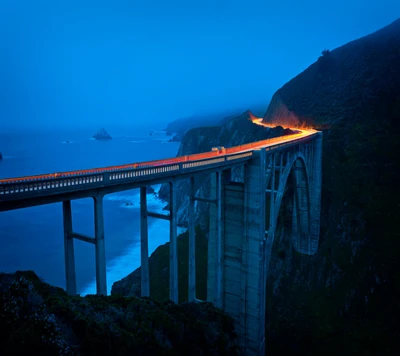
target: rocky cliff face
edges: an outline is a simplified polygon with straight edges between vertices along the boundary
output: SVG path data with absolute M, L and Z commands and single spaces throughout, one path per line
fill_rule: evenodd
M 272 129 L 253 124 L 250 119 L 254 117 L 250 111 L 246 111 L 241 115 L 235 118 L 228 120 L 224 125 L 194 128 L 186 132 L 182 140 L 177 156 L 180 156 L 211 151 L 212 147 L 220 146 L 229 147 L 288 134 L 292 131 L 279 127 Z M 181 226 L 187 226 L 188 200 L 189 182 L 186 180 L 178 181 L 177 188 L 178 224 Z M 209 197 L 209 176 L 196 176 L 196 185 L 197 195 L 201 197 Z M 208 204 L 204 203 L 196 203 L 197 222 L 203 227 L 208 227 Z M 169 201 L 169 186 L 166 184 L 161 187 L 159 193 L 159 197 L 165 201 Z M 241 180 L 242 169 L 237 169 L 232 172 L 233 180 Z
M 285 210 L 281 212 L 281 230 L 275 246 L 268 279 L 268 329 L 272 348 L 282 350 L 282 343 L 288 333 L 292 334 L 291 342 L 284 344 L 292 350 L 301 348 L 305 352 L 325 351 L 335 354 L 345 343 L 349 354 L 372 352 L 390 354 L 399 335 L 395 316 L 400 315 L 397 297 L 400 291 L 399 286 L 397 251 L 400 247 L 400 238 L 395 216 L 399 216 L 398 159 L 400 136 L 400 19 L 381 30 L 327 53 L 276 92 L 264 117 L 264 122 L 284 125 L 307 126 L 323 129 L 323 170 L 322 219 L 319 252 L 313 257 L 297 255 L 290 246 L 289 231 L 284 223 Z

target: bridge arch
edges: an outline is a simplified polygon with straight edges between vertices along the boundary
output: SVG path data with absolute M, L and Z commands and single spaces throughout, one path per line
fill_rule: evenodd
M 310 176 L 306 157 L 300 151 L 289 158 L 282 173 L 279 178 L 276 197 L 274 200 L 273 216 L 270 217 L 270 222 L 269 235 L 270 239 L 269 243 L 272 249 L 274 241 L 275 233 L 286 187 L 290 178 L 292 179 L 294 191 L 293 203 L 292 222 L 291 230 L 292 236 L 292 245 L 297 252 L 307 254 L 312 254 L 311 247 L 311 238 L 310 234 L 311 220 L 311 206 L 310 183 Z

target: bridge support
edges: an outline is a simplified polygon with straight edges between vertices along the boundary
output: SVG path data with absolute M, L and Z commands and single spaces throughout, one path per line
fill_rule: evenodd
M 245 317 L 240 319 L 244 324 L 244 334 L 242 338 L 242 343 L 247 354 L 253 354 L 264 355 L 265 351 L 265 298 L 266 278 L 265 247 L 266 241 L 265 236 L 266 218 L 265 203 L 265 194 L 266 184 L 265 180 L 266 164 L 266 154 L 265 150 L 258 150 L 253 152 L 253 158 L 247 166 L 245 174 L 244 189 L 244 240 L 245 250 L 242 252 L 247 255 L 245 258 L 245 264 L 242 271 L 246 275 L 245 280 L 242 306 L 245 310 Z
M 169 297 L 173 302 L 178 303 L 178 266 L 177 243 L 177 225 L 176 202 L 176 197 L 175 186 L 173 182 L 170 182 L 170 230 L 170 264 L 169 287 Z
M 208 244 L 208 266 L 207 289 L 207 301 L 214 303 L 214 305 L 221 308 L 223 307 L 222 292 L 223 275 L 222 238 L 222 172 L 216 172 L 211 174 L 211 196 L 215 203 L 210 206 L 210 230 Z
M 196 242 L 195 237 L 195 217 L 194 210 L 195 194 L 194 177 L 190 177 L 190 184 L 189 207 L 189 217 L 188 221 L 189 229 L 189 243 L 188 276 L 188 301 L 191 302 L 195 301 L 196 297 L 196 270 L 195 247 Z
M 95 248 L 96 270 L 96 287 L 98 295 L 107 295 L 106 270 L 105 244 L 104 235 L 104 226 L 103 203 L 103 196 L 98 195 L 92 199 L 94 199 L 94 206 L 95 228 Z
M 105 244 L 104 237 L 103 195 L 98 195 L 94 197 L 94 215 L 95 219 L 94 223 L 95 231 L 95 238 L 90 237 L 83 234 L 73 232 L 72 217 L 71 200 L 63 201 L 63 214 L 64 236 L 65 269 L 66 279 L 66 290 L 69 295 L 76 295 L 76 279 L 73 238 L 91 243 L 95 245 L 96 277 L 96 291 L 98 295 L 107 295 L 106 272 Z
M 313 144 L 312 168 L 311 188 L 311 204 L 310 208 L 311 212 L 310 217 L 311 220 L 310 233 L 311 244 L 310 249 L 310 254 L 315 254 L 318 248 L 320 228 L 320 219 L 321 201 L 322 179 L 322 140 L 323 136 L 322 132 L 318 132 L 318 134 Z
M 148 232 L 147 209 L 147 194 L 145 185 L 144 187 L 140 187 L 140 220 L 141 242 L 141 297 L 149 297 L 150 295 L 149 261 L 148 244 Z
M 71 201 L 63 201 L 63 213 L 64 235 L 65 273 L 66 275 L 66 290 L 69 295 L 76 295 L 76 273 L 75 269 L 74 248 L 73 234 L 72 225 L 72 220 Z
M 207 299 L 223 309 L 236 320 L 236 330 L 239 336 L 239 344 L 246 354 L 263 354 L 265 347 L 265 291 L 266 283 L 265 236 L 265 183 L 266 155 L 264 150 L 253 151 L 253 159 L 246 165 L 244 183 L 229 182 L 228 174 L 221 182 L 221 174 L 214 174 L 212 189 L 212 194 L 216 197 L 218 204 L 214 208 L 210 207 L 210 228 L 208 266 L 208 290 Z

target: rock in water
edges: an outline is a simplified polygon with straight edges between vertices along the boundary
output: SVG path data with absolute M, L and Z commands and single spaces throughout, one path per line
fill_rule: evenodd
M 95 138 L 97 140 L 109 140 L 113 138 L 108 134 L 104 128 L 102 128 L 92 137 Z
M 1 151 L 0 154 L 0 160 L 4 159 L 3 158 Z

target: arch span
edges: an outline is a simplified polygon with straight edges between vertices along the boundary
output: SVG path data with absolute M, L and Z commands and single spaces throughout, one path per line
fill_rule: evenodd
M 311 199 L 309 182 L 310 182 L 308 169 L 306 159 L 302 153 L 297 153 L 288 159 L 279 180 L 276 197 L 273 203 L 274 204 L 273 215 L 270 219 L 270 224 L 269 235 L 271 238 L 271 245 L 273 245 L 273 241 L 284 194 L 289 178 L 292 177 L 294 190 L 294 204 L 292 216 L 292 245 L 297 252 L 307 254 L 312 254 L 311 247 L 311 238 L 310 234 L 311 218 Z

